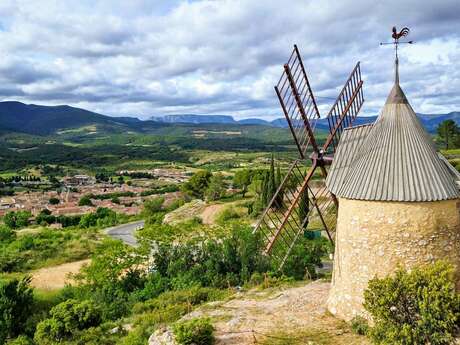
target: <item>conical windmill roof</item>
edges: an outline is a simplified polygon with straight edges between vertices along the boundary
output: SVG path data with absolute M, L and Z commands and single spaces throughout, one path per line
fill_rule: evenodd
M 446 166 L 439 157 L 429 135 L 423 127 L 409 103 L 396 78 L 396 81 L 378 118 L 363 140 L 360 140 L 360 147 L 350 156 L 350 152 L 343 152 L 344 157 L 335 156 L 328 179 L 328 186 L 334 186 L 332 192 L 338 196 L 352 199 L 384 201 L 433 201 L 459 198 L 459 191 L 454 179 Z M 337 167 L 336 163 L 348 158 L 352 159 L 346 170 L 346 176 L 342 176 L 340 186 L 336 185 Z

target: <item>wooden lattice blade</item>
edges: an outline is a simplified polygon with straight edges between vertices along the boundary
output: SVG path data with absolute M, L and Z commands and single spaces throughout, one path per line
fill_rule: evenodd
M 323 152 L 327 152 L 328 150 L 334 153 L 338 145 L 342 131 L 346 128 L 351 126 L 356 118 L 364 102 L 363 90 L 362 88 L 363 82 L 361 76 L 360 63 L 358 62 L 348 78 L 337 99 L 327 116 L 330 133 L 323 147 Z
M 299 237 L 304 236 L 305 231 L 314 230 L 325 230 L 332 241 L 332 232 L 335 228 L 335 219 L 336 215 L 335 206 L 332 195 L 327 190 L 323 180 L 311 180 L 318 168 L 314 165 L 307 170 L 302 161 L 298 160 L 292 164 L 281 186 L 269 205 L 264 212 L 255 230 L 261 233 L 266 243 L 266 251 L 274 260 L 280 269 Z
M 316 102 L 299 52 L 295 45 L 291 56 L 288 61 L 284 66 L 284 70 L 278 83 L 275 88 L 280 104 L 300 154 L 301 158 L 305 158 L 308 147 L 312 146 L 313 151 L 317 152 L 318 148 L 313 134 L 317 120 L 320 116 Z

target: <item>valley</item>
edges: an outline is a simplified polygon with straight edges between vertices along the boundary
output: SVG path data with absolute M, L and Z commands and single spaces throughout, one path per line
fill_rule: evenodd
M 264 195 L 269 181 L 281 181 L 298 154 L 286 127 L 257 121 L 235 121 L 226 117 L 222 123 L 219 116 L 200 123 L 200 117 L 181 116 L 182 123 L 175 123 L 174 116 L 161 121 L 143 121 L 125 118 L 115 119 L 81 110 L 71 109 L 71 120 L 60 119 L 54 128 L 45 120 L 69 108 L 40 109 L 36 119 L 43 119 L 43 125 L 23 126 L 20 122 L 4 121 L 10 128 L 0 128 L 0 215 L 4 223 L 0 226 L 0 280 L 26 284 L 31 294 L 26 326 L 16 336 L 39 345 L 58 344 L 120 344 L 124 345 L 163 344 L 155 341 L 168 338 L 175 324 L 191 319 L 213 320 L 217 344 L 305 344 L 367 344 L 369 340 L 355 332 L 349 324 L 338 321 L 326 312 L 325 304 L 331 273 L 331 245 L 319 229 L 321 223 L 314 216 L 282 271 L 277 271 L 275 263 L 262 254 L 263 240 L 251 232 L 271 195 Z M 65 307 L 69 316 L 73 310 L 83 310 L 94 319 L 90 324 L 79 320 L 73 329 L 66 330 L 60 309 Z M 460 153 L 456 149 L 442 151 L 451 164 L 459 169 Z M 316 132 L 320 143 L 326 139 L 326 127 L 320 124 Z M 311 185 L 315 191 L 323 186 L 320 176 L 315 174 Z M 292 304 L 302 307 L 302 311 L 294 312 Z M 307 159 L 301 169 L 306 170 L 310 163 Z M 292 327 L 286 331 L 286 320 Z

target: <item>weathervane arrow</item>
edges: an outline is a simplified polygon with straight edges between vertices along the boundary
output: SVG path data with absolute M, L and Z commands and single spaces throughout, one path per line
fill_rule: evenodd
M 395 26 L 392 29 L 392 34 L 393 42 L 381 42 L 380 45 L 390 45 L 390 44 L 394 45 L 395 49 L 395 83 L 399 85 L 399 69 L 398 48 L 399 44 L 412 44 L 416 42 L 412 41 L 408 41 L 402 42 L 398 41 L 403 37 L 405 37 L 409 34 L 410 30 L 410 29 L 406 27 L 404 27 L 398 32 Z

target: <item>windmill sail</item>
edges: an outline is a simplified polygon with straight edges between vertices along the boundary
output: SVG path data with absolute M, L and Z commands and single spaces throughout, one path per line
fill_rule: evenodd
M 330 133 L 323 147 L 323 152 L 326 152 L 330 145 L 333 153 L 334 153 L 337 147 L 342 133 L 344 129 L 351 126 L 361 108 L 364 101 L 363 90 L 362 88 L 363 82 L 361 78 L 360 62 L 358 62 L 348 78 L 337 99 L 331 109 L 327 117 L 329 126 Z
M 356 65 L 328 115 L 328 120 L 330 132 L 321 150 L 315 138 L 314 133 L 316 122 L 320 115 L 298 48 L 294 45 L 294 49 L 288 61 L 284 66 L 284 71 L 275 89 L 277 95 L 300 155 L 300 159 L 294 161 L 284 179 L 256 225 L 255 230 L 261 232 L 266 242 L 266 253 L 270 255 L 277 261 L 278 267 L 282 267 L 299 237 L 306 231 L 311 230 L 324 229 L 332 243 L 332 233 L 335 228 L 337 201 L 326 187 L 325 182 L 327 175 L 327 166 L 332 161 L 325 156 L 329 149 L 334 153 L 343 129 L 351 125 L 358 113 L 364 101 L 360 68 L 359 63 Z M 312 153 L 308 155 L 310 145 Z M 307 157 L 311 159 L 311 164 L 307 161 Z
M 301 157 L 304 158 L 309 145 L 313 144 L 313 150 L 318 151 L 318 148 L 313 133 L 317 120 L 320 116 L 315 99 L 313 95 L 307 75 L 297 46 L 295 45 L 288 62 L 284 66 L 284 71 L 278 83 L 275 87 L 275 91 L 278 97 L 282 109 Z

